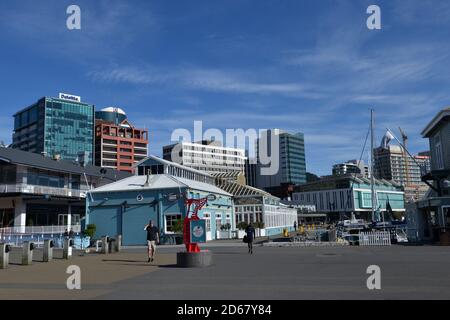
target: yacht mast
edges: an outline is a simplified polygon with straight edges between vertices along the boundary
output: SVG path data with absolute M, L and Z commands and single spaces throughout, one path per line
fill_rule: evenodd
M 371 182 L 371 189 L 372 215 L 372 222 L 376 221 L 375 220 L 375 203 L 376 199 L 375 199 L 374 178 L 374 111 L 375 110 L 371 109 L 371 123 L 370 127 L 371 135 Z

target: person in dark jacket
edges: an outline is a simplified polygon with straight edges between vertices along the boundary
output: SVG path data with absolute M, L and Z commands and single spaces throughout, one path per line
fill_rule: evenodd
M 248 249 L 248 253 L 251 254 L 253 254 L 253 241 L 255 237 L 255 230 L 252 224 L 250 223 L 246 228 L 245 230 L 247 238 Z
M 147 231 L 147 235 L 148 253 L 148 262 L 153 262 L 155 256 L 156 250 L 156 244 L 159 243 L 159 231 L 157 227 L 153 225 L 153 221 L 150 220 L 148 224 L 144 227 L 144 230 Z

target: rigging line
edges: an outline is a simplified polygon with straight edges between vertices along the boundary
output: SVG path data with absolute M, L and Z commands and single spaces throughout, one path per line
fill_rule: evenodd
M 370 132 L 370 126 L 369 126 L 365 139 L 363 147 L 361 151 L 360 157 L 358 163 L 359 164 L 360 164 L 365 150 Z M 349 194 L 348 192 L 345 206 L 345 210 L 346 208 L 347 210 L 350 199 L 350 193 Z M 349 191 L 352 190 L 353 190 L 353 188 L 355 180 L 353 178 L 352 181 Z M 370 172 L 370 174 L 373 174 L 373 172 Z

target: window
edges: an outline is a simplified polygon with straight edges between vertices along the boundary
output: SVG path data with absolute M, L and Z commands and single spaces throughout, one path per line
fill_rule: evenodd
M 165 232 L 168 233 L 173 233 L 173 228 L 177 222 L 177 221 L 182 219 L 182 218 L 181 214 L 171 214 L 169 215 L 165 215 Z
M 361 207 L 364 208 L 371 208 L 372 206 L 372 197 L 371 193 L 363 192 L 361 194 Z
M 211 231 L 211 218 L 209 213 L 204 213 L 203 215 L 203 219 L 205 219 L 206 227 L 206 231 L 209 232 Z
M 435 147 L 434 151 L 435 153 L 435 161 L 436 169 L 443 169 L 444 167 L 443 154 L 442 150 L 442 146 L 440 137 L 439 133 L 434 137 Z
M 219 230 L 221 230 L 222 222 L 222 214 L 216 214 L 216 228 L 217 232 Z

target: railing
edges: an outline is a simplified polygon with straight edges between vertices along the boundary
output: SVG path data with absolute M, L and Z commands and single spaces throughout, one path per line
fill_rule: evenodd
M 43 246 L 45 240 L 53 240 L 55 248 L 62 248 L 64 241 L 67 237 L 60 234 L 58 235 L 38 235 L 40 234 L 31 235 L 11 234 L 13 235 L 0 236 L 0 242 L 8 244 L 13 246 L 18 247 L 22 246 L 25 241 L 32 242 L 35 246 L 39 248 Z M 76 235 L 71 238 L 75 241 L 73 247 L 77 249 L 84 249 L 90 246 L 90 237 L 85 237 L 78 235 Z
M 47 195 L 45 194 L 60 196 L 76 197 L 80 197 L 84 190 L 71 189 L 67 188 L 61 188 L 40 186 L 21 184 L 7 184 L 5 185 L 0 185 L 0 193 L 21 193 L 38 194 Z
M 2 236 L 11 235 L 45 235 L 62 234 L 66 232 L 71 230 L 75 233 L 81 233 L 81 225 L 74 225 L 69 228 L 66 226 L 27 226 L 29 227 L 21 226 L 10 227 L 4 228 L 0 228 L 0 241 Z
M 390 232 L 386 231 L 382 231 L 378 232 L 360 232 L 359 235 L 359 245 L 362 246 L 390 246 L 391 244 L 391 236 Z

